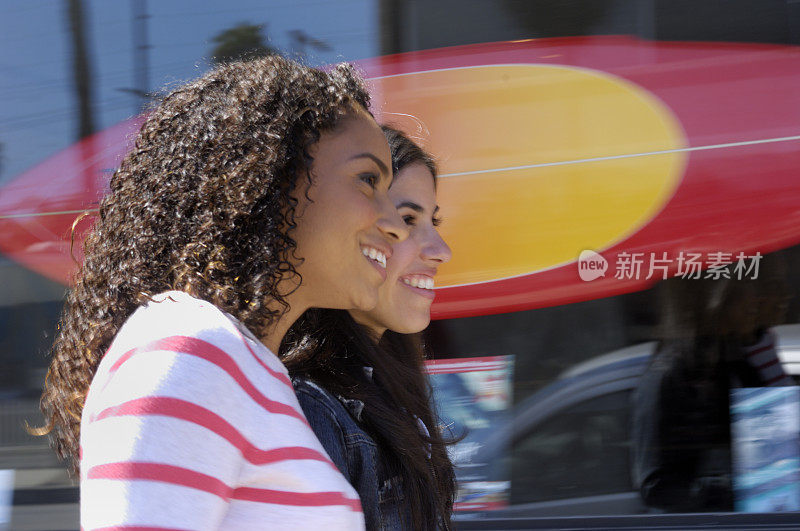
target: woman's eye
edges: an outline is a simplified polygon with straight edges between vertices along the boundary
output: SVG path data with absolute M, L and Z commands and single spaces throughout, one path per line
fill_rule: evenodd
M 443 222 L 442 218 L 437 217 L 433 217 L 435 218 L 432 218 L 432 223 L 434 227 L 439 227 L 442 223 Z
M 367 174 L 362 174 L 359 176 L 362 182 L 363 182 L 370 186 L 370 188 L 376 188 L 378 181 L 378 176 L 374 174 L 369 173 Z
M 406 215 L 402 217 L 406 225 L 413 226 L 416 224 L 416 220 L 415 216 L 411 215 Z

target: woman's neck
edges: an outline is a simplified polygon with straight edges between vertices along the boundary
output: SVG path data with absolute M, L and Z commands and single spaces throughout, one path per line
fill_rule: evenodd
M 279 309 L 283 312 L 272 324 L 262 331 L 259 337 L 260 341 L 272 352 L 278 356 L 280 345 L 287 332 L 294 323 L 309 307 L 296 300 L 292 300 L 292 297 L 287 297 L 288 308 L 284 310 L 276 303 L 274 308 L 270 304 L 270 309 Z
M 362 326 L 366 330 L 369 337 L 373 340 L 376 345 L 380 340 L 388 328 L 379 325 L 369 318 L 368 313 L 357 311 L 350 311 L 348 312 L 355 322 Z
M 291 325 L 283 316 L 265 332 L 261 334 L 260 339 L 263 344 L 272 352 L 277 355 L 282 340 Z

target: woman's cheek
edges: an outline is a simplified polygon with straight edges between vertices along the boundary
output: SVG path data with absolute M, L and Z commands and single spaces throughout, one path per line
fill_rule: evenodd
M 387 272 L 389 277 L 396 279 L 405 274 L 419 252 L 417 243 L 412 236 L 403 241 L 396 244 L 392 247 L 392 255 L 387 262 Z
M 350 205 L 348 208 L 357 215 L 365 226 L 375 225 L 380 216 L 380 204 L 376 199 L 369 197 L 362 192 L 358 191 L 352 201 L 342 203 L 346 205 Z

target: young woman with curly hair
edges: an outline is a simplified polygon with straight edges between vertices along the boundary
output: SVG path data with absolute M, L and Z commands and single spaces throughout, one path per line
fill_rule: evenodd
M 298 398 L 312 427 L 334 462 L 359 493 L 368 529 L 449 529 L 455 490 L 454 470 L 446 452 L 447 438 L 442 435 L 431 406 L 431 389 L 424 370 L 424 358 L 418 336 L 412 335 L 428 327 L 433 297 L 433 278 L 439 265 L 450 259 L 450 250 L 439 235 L 435 185 L 436 167 L 431 157 L 398 130 L 383 127 L 392 151 L 394 179 L 388 194 L 403 217 L 410 234 L 405 241 L 395 243 L 387 265 L 387 281 L 380 287 L 378 304 L 373 310 L 308 310 L 290 330 L 282 346 L 283 359 L 292 376 Z
M 132 149 L 116 171 L 85 245 L 85 260 L 68 295 L 42 400 L 57 452 L 80 474 L 82 528 L 279 529 L 325 525 L 326 530 L 359 528 L 364 524 L 358 497 L 323 450 L 302 413 L 284 366 L 274 354 L 291 323 L 309 307 L 369 310 L 375 305 L 393 243 L 406 239 L 408 230 L 387 194 L 391 176 L 391 155 L 383 134 L 368 111 L 368 96 L 359 77 L 346 65 L 324 73 L 276 56 L 220 67 L 169 94 L 147 118 Z

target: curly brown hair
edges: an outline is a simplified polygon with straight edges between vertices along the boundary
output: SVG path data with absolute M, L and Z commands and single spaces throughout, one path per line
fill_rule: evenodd
M 79 464 L 79 428 L 84 401 L 98 364 L 124 321 L 140 305 L 162 291 L 180 290 L 208 301 L 239 319 L 249 330 L 263 331 L 288 309 L 286 281 L 295 287 L 301 281 L 292 233 L 297 201 L 293 195 L 300 175 L 311 185 L 309 148 L 355 106 L 369 107 L 369 97 L 360 76 L 347 64 L 325 72 L 276 56 L 220 66 L 197 80 L 175 89 L 153 110 L 142 127 L 135 144 L 111 179 L 109 193 L 100 203 L 99 216 L 85 242 L 85 258 L 66 300 L 40 406 L 48 423 L 41 431 L 50 434 L 55 451 L 77 475 Z

